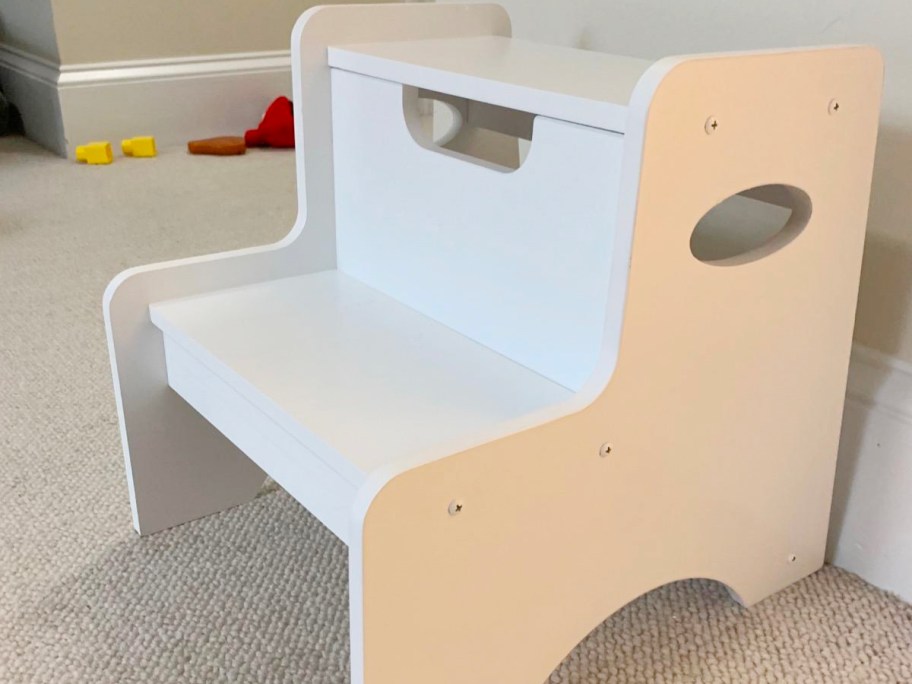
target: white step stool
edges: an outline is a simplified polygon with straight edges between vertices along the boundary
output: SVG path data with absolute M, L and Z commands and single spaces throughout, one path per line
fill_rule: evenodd
M 115 278 L 105 294 L 105 312 L 135 526 L 145 535 L 250 500 L 268 473 L 350 546 L 352 677 L 355 684 L 538 684 L 595 625 L 636 597 L 669 581 L 701 576 L 721 581 L 748 605 L 818 569 L 823 561 L 877 126 L 882 64 L 875 49 L 852 47 L 670 58 L 654 62 L 512 41 L 507 14 L 495 5 L 320 6 L 305 13 L 293 32 L 293 59 L 300 218 L 287 238 L 275 245 L 133 269 Z M 727 197 L 741 194 L 792 210 L 783 230 L 742 253 L 707 259 L 693 234 L 700 217 Z M 421 98 L 439 101 L 454 122 L 437 142 L 423 123 Z M 517 138 L 530 139 L 523 159 Z

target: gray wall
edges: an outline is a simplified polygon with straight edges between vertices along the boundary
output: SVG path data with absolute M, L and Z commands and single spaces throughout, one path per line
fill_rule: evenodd
M 51 0 L 0 0 L 0 45 L 6 45 L 23 50 L 51 62 L 57 62 L 59 57 L 55 33 Z

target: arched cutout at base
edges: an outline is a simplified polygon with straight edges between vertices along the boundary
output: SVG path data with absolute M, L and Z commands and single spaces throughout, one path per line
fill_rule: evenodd
M 700 679 L 699 673 L 692 671 L 695 657 L 707 647 L 708 633 L 713 633 L 716 622 L 726 623 L 741 616 L 744 609 L 735 589 L 723 582 L 704 578 L 695 578 L 668 582 L 641 595 L 610 615 L 586 634 L 543 681 L 550 683 L 590 682 L 605 681 L 605 675 L 609 674 L 608 681 L 655 681 L 659 674 L 687 674 Z

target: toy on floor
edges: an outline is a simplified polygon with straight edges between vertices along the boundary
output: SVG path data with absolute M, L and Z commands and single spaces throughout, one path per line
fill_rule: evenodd
M 244 138 L 233 136 L 222 136 L 188 142 L 188 150 L 190 154 L 199 155 L 230 156 L 245 154 L 247 148 Z
M 75 155 L 78 162 L 85 163 L 91 165 L 105 165 L 113 163 L 113 153 L 111 143 L 107 141 L 95 141 L 77 147 Z
M 151 136 L 141 136 L 122 140 L 121 146 L 123 154 L 130 157 L 156 157 L 157 155 L 155 138 Z
M 246 146 L 253 147 L 293 148 L 295 146 L 293 113 L 293 103 L 286 97 L 282 96 L 273 101 L 267 109 L 263 118 L 256 129 L 248 130 L 245 135 Z

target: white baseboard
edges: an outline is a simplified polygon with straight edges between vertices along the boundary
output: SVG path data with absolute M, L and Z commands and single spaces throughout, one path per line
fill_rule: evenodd
M 0 46 L 0 75 L 11 99 L 22 112 L 28 136 L 58 153 L 72 156 L 76 145 L 93 140 L 110 140 L 117 146 L 120 139 L 140 135 L 154 135 L 160 146 L 183 145 L 189 140 L 218 135 L 240 135 L 257 124 L 269 103 L 277 96 L 291 94 L 290 55 L 288 51 L 266 52 L 92 64 L 56 65 L 13 48 Z
M 828 559 L 834 564 L 856 573 L 869 582 L 912 602 L 912 366 L 857 344 L 853 349 L 839 457 L 828 548 Z

